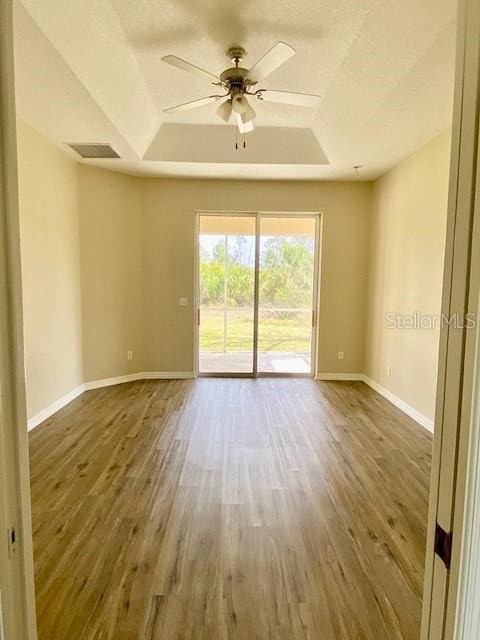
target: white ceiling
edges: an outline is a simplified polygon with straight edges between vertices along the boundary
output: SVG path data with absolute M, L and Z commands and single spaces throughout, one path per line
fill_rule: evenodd
M 17 0 L 15 8 L 17 100 L 18 115 L 55 142 L 110 142 L 123 159 L 91 163 L 139 175 L 284 179 L 354 179 L 353 165 L 362 165 L 361 178 L 373 179 L 450 125 L 452 108 L 456 1 L 448 0 L 372 0 L 244 0 L 240 3 L 222 0 Z M 214 113 L 215 105 L 173 116 L 161 113 L 167 107 L 213 93 L 208 82 L 162 63 L 161 56 L 172 53 L 217 74 L 230 65 L 224 51 L 233 44 L 243 45 L 248 53 L 243 65 L 249 67 L 279 39 L 288 42 L 298 53 L 265 81 L 264 87 L 320 94 L 323 98 L 318 111 L 288 105 L 255 103 L 257 131 L 247 136 L 247 150 L 234 150 L 234 126 L 224 124 Z

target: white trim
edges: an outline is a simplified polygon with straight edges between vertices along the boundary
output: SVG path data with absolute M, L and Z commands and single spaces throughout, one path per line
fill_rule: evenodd
M 434 422 L 408 404 L 400 398 L 364 374 L 361 379 L 369 386 L 417 422 L 426 429 L 433 433 L 434 427 Z
M 80 395 L 85 391 L 84 384 L 78 386 L 63 396 L 47 407 L 28 419 L 28 430 L 31 430 L 65 406 Z
M 374 390 L 425 428 L 433 433 L 434 429 L 434 422 L 408 404 L 403 400 L 370 378 L 366 374 L 358 373 L 318 373 L 314 379 L 318 381 L 363 381 Z
M 144 380 L 166 379 L 170 380 L 183 379 L 193 379 L 195 376 L 193 372 L 141 372 L 104 379 L 86 382 L 78 386 L 35 415 L 28 419 L 28 430 L 31 430 L 50 417 L 86 391 L 135 381 Z
M 104 379 L 91 381 L 84 384 L 84 390 L 90 390 L 130 382 L 143 380 L 166 379 L 191 379 L 195 377 L 193 371 L 185 372 L 164 372 L 158 371 L 156 372 L 141 372 Z
M 129 382 L 136 381 L 142 379 L 143 375 L 142 373 L 135 373 L 119 376 L 86 382 L 83 386 L 85 391 L 91 390 L 104 387 L 112 386 Z
M 480 393 L 476 393 L 473 398 L 473 406 L 468 447 L 468 465 L 467 484 L 465 500 L 465 513 L 461 547 L 458 601 L 455 625 L 455 638 L 462 640 L 474 640 L 478 638 L 480 619 L 478 615 L 480 608 L 480 550 L 477 543 L 480 538 Z M 478 389 L 480 374 L 480 328 L 477 326 L 476 335 L 475 362 L 474 371 L 473 388 Z
M 149 380 L 152 379 L 169 379 L 173 380 L 186 379 L 194 379 L 195 375 L 193 371 L 175 371 L 173 372 L 144 372 L 138 375 L 141 377 L 139 379 Z
M 138 373 L 130 373 L 126 375 L 87 382 L 76 387 L 35 415 L 28 419 L 28 430 L 33 429 L 45 420 L 64 407 L 84 392 L 125 383 L 141 380 L 190 380 L 196 377 L 193 371 L 142 371 Z M 412 407 L 390 391 L 362 373 L 319 373 L 315 376 L 315 380 L 334 381 L 341 381 L 356 380 L 362 381 L 421 425 L 433 433 L 433 421 Z
M 2 177 L 0 181 L 0 251 L 2 263 L 0 281 L 0 321 L 2 337 L 0 341 L 1 420 L 0 502 L 2 513 L 2 529 L 0 545 L 2 549 L 2 561 L 5 553 L 4 522 L 14 523 L 18 531 L 18 547 L 15 558 L 8 562 L 2 581 L 3 596 L 2 611 L 6 632 L 10 639 L 37 640 L 35 605 L 29 457 L 26 406 L 21 263 L 18 192 L 14 57 L 13 0 L 0 1 L 0 119 L 0 161 Z
M 87 382 L 77 387 L 32 417 L 28 419 L 28 430 L 32 429 L 51 416 L 86 391 L 124 383 L 143 380 L 168 379 L 172 380 L 179 379 L 195 379 L 195 374 L 191 371 L 186 372 L 142 372 Z M 362 373 L 320 373 L 315 376 L 316 381 L 362 381 L 403 411 L 422 426 L 433 433 L 433 421 L 428 418 L 409 405 L 397 396 Z
M 360 373 L 317 373 L 315 376 L 315 380 L 320 381 L 364 381 L 364 374 Z
M 472 473 L 470 443 L 475 398 L 479 391 L 475 384 L 475 341 L 477 332 L 466 328 L 455 329 L 446 322 L 440 333 L 440 340 L 435 431 L 430 488 L 430 501 L 425 566 L 425 582 L 421 636 L 422 640 L 464 638 L 455 629 L 456 615 L 463 616 L 466 611 L 462 609 L 467 592 L 462 591 L 462 546 L 465 540 L 465 517 Z M 454 314 L 464 319 L 468 313 L 478 312 L 480 281 L 480 184 L 479 105 L 478 98 L 480 91 L 480 3 L 476 0 L 459 0 L 457 22 L 458 27 L 449 190 L 442 304 L 442 313 L 449 318 Z M 449 571 L 435 553 L 435 534 L 437 525 L 452 533 L 452 551 Z M 473 637 L 478 639 L 480 622 L 477 610 Z M 456 622 L 460 630 L 463 622 L 461 616 Z

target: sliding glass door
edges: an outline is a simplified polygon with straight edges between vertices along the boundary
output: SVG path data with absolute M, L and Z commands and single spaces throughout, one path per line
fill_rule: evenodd
M 316 298 L 317 215 L 251 213 L 245 214 L 202 214 L 198 214 L 197 313 L 197 373 L 201 375 L 313 375 L 314 325 Z
M 262 215 L 260 222 L 259 297 L 258 328 L 258 372 L 266 373 L 308 374 L 312 372 L 312 342 L 313 338 L 316 219 L 312 217 Z
M 199 288 L 198 293 L 198 344 L 199 348 L 198 369 L 200 373 L 237 374 L 254 374 L 254 319 L 256 232 L 256 215 L 201 215 L 199 220 L 198 257 Z

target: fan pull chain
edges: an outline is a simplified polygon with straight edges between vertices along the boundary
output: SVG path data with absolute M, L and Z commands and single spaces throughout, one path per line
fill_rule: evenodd
M 235 126 L 235 149 L 238 150 L 239 148 L 238 132 L 238 128 L 239 127 Z M 246 149 L 246 140 L 245 133 L 242 133 L 242 145 L 243 149 Z

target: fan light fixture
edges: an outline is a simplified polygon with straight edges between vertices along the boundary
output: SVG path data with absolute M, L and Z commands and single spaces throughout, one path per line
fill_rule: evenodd
M 256 116 L 254 109 L 250 105 L 246 97 L 241 94 L 237 94 L 232 100 L 232 106 L 234 111 L 242 116 L 242 120 L 245 122 L 249 122 L 253 120 Z
M 321 97 L 317 95 L 264 89 L 252 89 L 256 85 L 286 62 L 295 54 L 295 49 L 283 42 L 278 42 L 252 67 L 248 69 L 239 66 L 246 54 L 245 50 L 240 47 L 232 47 L 227 51 L 227 55 L 235 66 L 227 69 L 218 76 L 173 55 L 163 56 L 162 61 L 175 67 L 202 77 L 209 80 L 212 84 L 221 88 L 226 92 L 222 95 L 213 95 L 165 109 L 164 112 L 171 113 L 182 112 L 223 100 L 216 110 L 216 114 L 225 122 L 229 122 L 233 112 L 238 130 L 243 134 L 254 129 L 253 121 L 256 116 L 256 112 L 249 103 L 246 96 L 252 96 L 260 101 L 281 103 L 313 108 L 319 107 Z
M 219 107 L 216 110 L 216 114 L 220 117 L 226 122 L 228 122 L 231 116 L 232 112 L 232 101 L 233 100 L 229 99 L 221 103 Z
M 246 107 L 248 103 L 245 97 L 241 94 L 237 94 L 232 100 L 232 102 L 233 110 L 237 113 L 244 113 L 246 109 Z

